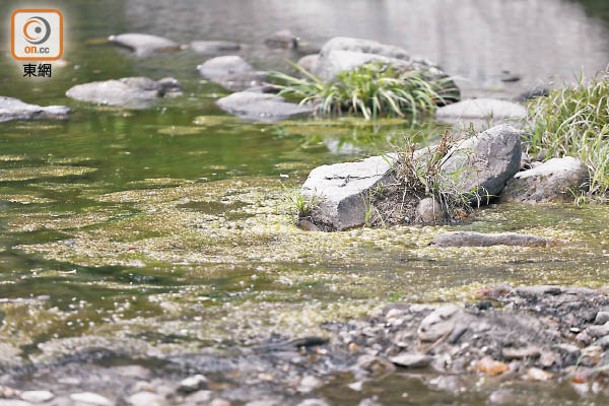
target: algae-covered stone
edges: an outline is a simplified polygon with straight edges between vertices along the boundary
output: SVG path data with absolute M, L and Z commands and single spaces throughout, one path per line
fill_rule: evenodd
M 485 247 L 499 245 L 537 247 L 544 247 L 548 245 L 553 241 L 550 239 L 529 234 L 507 233 L 499 233 L 495 234 L 472 232 L 450 232 L 437 236 L 432 240 L 431 245 L 441 247 Z
M 26 103 L 16 98 L 0 96 L 0 122 L 4 122 L 12 120 L 50 119 L 66 119 L 70 111 L 69 107 L 56 105 L 44 107 L 38 105 Z
M 159 52 L 174 51 L 179 50 L 180 46 L 172 40 L 158 36 L 148 34 L 134 33 L 124 33 L 126 34 L 112 35 L 107 39 L 112 43 L 124 47 L 134 52 L 140 56 L 144 56 Z
M 249 63 L 239 56 L 233 55 L 214 57 L 206 61 L 197 67 L 200 74 L 213 82 L 233 91 L 241 91 L 249 88 L 263 85 L 266 78 L 266 74 L 255 70 Z
M 271 122 L 278 121 L 300 116 L 304 116 L 312 114 L 313 110 L 311 106 L 297 104 L 288 102 L 282 97 L 277 95 L 257 92 L 244 91 L 235 93 L 220 99 L 216 103 L 219 107 L 228 112 L 242 118 L 249 120 L 265 122 Z
M 181 85 L 176 79 L 170 78 L 166 78 L 156 81 L 146 77 L 129 77 L 116 80 L 93 82 L 74 86 L 66 92 L 66 96 L 76 100 L 94 103 L 101 105 L 113 106 L 136 109 L 143 109 L 151 107 L 158 99 L 165 97 L 173 97 L 181 95 Z

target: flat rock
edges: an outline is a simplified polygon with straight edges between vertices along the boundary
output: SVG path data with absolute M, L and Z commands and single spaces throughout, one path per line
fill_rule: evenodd
M 127 404 L 131 406 L 163 406 L 167 404 L 163 396 L 155 393 L 145 391 L 141 391 L 134 394 L 130 396 L 126 399 Z
M 190 49 L 197 53 L 205 55 L 211 55 L 226 52 L 232 52 L 237 51 L 241 49 L 241 45 L 238 43 L 230 41 L 194 41 L 190 43 Z
M 96 393 L 90 392 L 82 392 L 78 393 L 74 393 L 70 395 L 70 399 L 74 402 L 80 402 L 86 404 L 98 406 L 113 406 L 115 403 L 109 399 L 103 396 Z
M 312 107 L 288 102 L 282 97 L 277 95 L 250 91 L 244 91 L 231 94 L 218 100 L 216 103 L 220 108 L 227 112 L 248 120 L 264 122 L 273 122 L 299 116 L 310 115 L 313 111 Z
M 528 234 L 504 233 L 491 234 L 474 232 L 449 232 L 434 238 L 430 244 L 439 247 L 484 247 L 500 245 L 515 246 L 537 247 L 539 246 L 544 247 L 551 243 L 550 239 Z
M 20 396 L 22 400 L 33 403 L 41 403 L 46 402 L 54 398 L 56 396 L 52 392 L 44 390 L 37 390 L 33 391 L 26 391 L 22 392 Z
M 479 98 L 477 99 L 469 99 L 438 108 L 436 111 L 436 118 L 440 121 L 453 124 L 460 123 L 476 122 L 492 120 L 504 121 L 509 120 L 521 120 L 527 116 L 527 111 L 525 107 L 516 103 L 501 100 L 486 98 Z
M 76 100 L 111 106 L 135 109 L 142 109 L 151 107 L 156 101 L 164 97 L 173 97 L 181 95 L 181 87 L 178 81 L 172 78 L 166 78 L 156 81 L 146 77 L 128 77 L 123 79 L 94 82 L 77 85 L 71 88 L 66 92 L 66 96 Z
M 131 50 L 140 56 L 144 56 L 160 52 L 175 51 L 180 49 L 180 45 L 169 39 L 153 35 L 137 33 L 124 33 L 126 34 L 112 35 L 107 39 L 113 43 Z
M 506 360 L 510 360 L 532 358 L 536 358 L 541 355 L 541 351 L 539 347 L 535 346 L 525 346 L 527 347 L 518 348 L 510 347 L 506 347 L 502 349 L 502 355 Z
M 255 71 L 253 67 L 240 56 L 232 55 L 227 55 L 209 59 L 197 67 L 200 74 L 213 82 L 233 91 L 241 91 L 249 88 L 263 85 L 267 75 L 263 72 Z
M 457 319 L 465 314 L 462 307 L 453 304 L 449 304 L 441 307 L 435 310 L 424 318 L 421 322 L 417 332 L 419 339 L 424 342 L 433 342 L 451 333 L 455 328 Z
M 433 357 L 425 354 L 420 354 L 404 353 L 396 356 L 390 357 L 389 360 L 396 365 L 403 368 L 424 368 L 430 365 L 433 360 Z
M 508 181 L 501 197 L 505 201 L 528 203 L 558 202 L 573 201 L 574 197 L 587 189 L 589 178 L 589 171 L 587 166 L 579 159 L 572 157 L 564 157 L 562 158 L 553 158 L 538 166 L 528 170 L 516 173 L 513 178 Z
M 52 119 L 66 119 L 70 111 L 69 107 L 56 105 L 44 107 L 37 105 L 26 103 L 16 98 L 0 96 L 0 122 L 4 122 L 12 120 Z
M 386 182 L 390 182 L 394 180 L 392 167 L 394 156 L 375 156 L 360 161 L 354 162 L 320 166 L 312 170 L 302 187 L 301 192 L 304 196 L 311 199 L 318 198 L 323 199 L 318 207 L 314 210 L 311 218 L 312 222 L 324 229 L 335 231 L 343 230 L 364 225 L 366 218 L 366 214 L 369 209 L 368 196 L 371 191 Z
M 443 178 L 440 182 L 440 188 L 449 193 L 471 194 L 470 201 L 478 205 L 487 203 L 491 197 L 498 196 L 503 189 L 507 180 L 518 172 L 522 155 L 521 142 L 521 133 L 509 125 L 499 125 L 464 140 L 451 149 L 447 154 L 442 163 Z

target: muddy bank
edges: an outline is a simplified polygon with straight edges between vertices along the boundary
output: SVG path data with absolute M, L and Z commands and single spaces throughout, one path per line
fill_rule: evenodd
M 323 323 L 321 336 L 301 336 L 279 335 L 251 337 L 250 344 L 226 341 L 190 354 L 164 354 L 134 340 L 84 338 L 45 344 L 48 350 L 55 345 L 58 355 L 31 357 L 34 362 L 2 368 L 0 396 L 10 399 L 29 398 L 32 390 L 52 392 L 53 400 L 46 404 L 74 404 L 83 396 L 107 404 L 224 404 L 312 405 L 341 404 L 395 404 L 397 395 L 425 402 L 450 398 L 459 403 L 521 404 L 530 400 L 530 391 L 538 393 L 536 400 L 563 403 L 569 401 L 606 401 L 609 396 L 609 301 L 606 288 L 594 289 L 552 286 L 538 286 L 515 288 L 504 285 L 478 290 L 478 299 L 463 306 L 455 304 L 432 305 L 401 302 L 391 304 L 363 318 Z M 408 392 L 379 392 L 374 389 L 379 383 L 395 385 L 408 382 Z M 335 398 L 337 386 L 345 392 L 341 398 Z M 418 382 L 419 390 L 413 391 L 413 380 Z M 73 349 L 68 356 L 60 347 Z

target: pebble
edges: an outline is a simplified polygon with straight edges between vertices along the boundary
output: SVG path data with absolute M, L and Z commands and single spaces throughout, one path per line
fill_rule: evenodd
M 207 389 L 207 378 L 202 375 L 198 374 L 186 378 L 180 382 L 178 389 L 179 392 L 184 393 L 191 393 L 203 389 Z
M 548 381 L 554 378 L 554 374 L 550 372 L 537 368 L 530 368 L 527 373 L 527 377 L 529 380 L 542 381 Z
M 526 346 L 528 347 L 520 348 L 506 347 L 502 349 L 502 354 L 505 359 L 510 360 L 530 358 L 536 358 L 540 356 L 541 352 L 539 348 L 535 346 Z
M 404 353 L 393 357 L 390 357 L 389 360 L 396 365 L 400 367 L 407 368 L 424 368 L 430 365 L 433 360 L 433 357 L 428 355 L 422 354 L 416 354 Z
M 371 355 L 363 355 L 358 358 L 357 367 L 362 370 L 375 377 L 378 377 L 394 372 L 396 368 L 393 364 L 387 360 L 383 358 Z
M 596 316 L 595 319 L 595 324 L 600 325 L 604 324 L 608 322 L 609 322 L 609 312 L 607 311 L 599 311 Z
M 299 385 L 297 390 L 302 393 L 309 393 L 323 385 L 323 382 L 319 379 L 313 376 L 309 375 L 302 377 L 302 379 Z
M 484 357 L 476 363 L 475 368 L 476 371 L 492 376 L 497 376 L 503 374 L 509 370 L 509 366 L 502 362 L 494 360 L 489 357 Z
M 329 406 L 329 405 L 325 400 L 316 398 L 314 399 L 307 399 L 297 404 L 299 405 L 296 406 Z
M 190 402 L 197 404 L 201 403 L 205 404 L 209 403 L 212 398 L 213 394 L 213 392 L 208 390 L 200 390 L 193 393 L 186 398 L 187 401 Z
M 41 403 L 46 402 L 54 398 L 56 396 L 52 392 L 43 390 L 38 390 L 36 391 L 25 391 L 21 393 L 21 399 L 32 403 Z
M 601 346 L 596 345 L 592 345 L 581 350 L 581 356 L 580 361 L 582 365 L 591 367 L 596 365 L 600 363 L 603 350 Z
M 213 399 L 209 404 L 209 406 L 230 406 L 232 405 L 231 402 L 225 399 L 219 398 L 215 398 L 217 399 Z
M 70 395 L 70 399 L 75 402 L 79 402 L 91 405 L 100 406 L 113 406 L 114 402 L 103 396 L 92 392 L 83 392 L 79 393 L 74 393 Z
M 588 334 L 592 337 L 602 337 L 608 335 L 609 335 L 609 321 L 604 324 L 599 326 L 594 325 L 587 328 L 586 330 Z
M 127 403 L 132 406 L 162 406 L 166 404 L 165 399 L 161 396 L 157 394 L 149 392 L 144 391 L 133 394 L 126 399 Z

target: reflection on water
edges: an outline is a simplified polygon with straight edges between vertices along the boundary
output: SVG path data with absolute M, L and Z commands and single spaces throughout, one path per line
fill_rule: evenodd
M 605 67 L 609 59 L 609 27 L 600 20 L 586 14 L 586 10 L 577 2 L 554 0 L 426 0 L 387 0 L 381 1 L 359 0 L 291 0 L 246 1 L 236 0 L 210 1 L 185 0 L 177 4 L 160 0 L 129 0 L 126 9 L 126 16 L 132 29 L 166 35 L 183 42 L 207 38 L 237 40 L 250 46 L 245 52 L 261 65 L 274 64 L 286 55 L 279 53 L 269 54 L 262 44 L 264 38 L 276 30 L 288 28 L 308 42 L 320 44 L 332 36 L 341 35 L 367 38 L 402 46 L 413 54 L 425 57 L 437 62 L 450 74 L 461 76 L 471 81 L 470 87 L 498 88 L 513 93 L 526 85 L 535 84 L 555 75 L 570 78 L 584 67 L 590 73 Z M 500 80 L 502 70 L 508 70 L 523 76 L 523 83 L 508 86 Z

